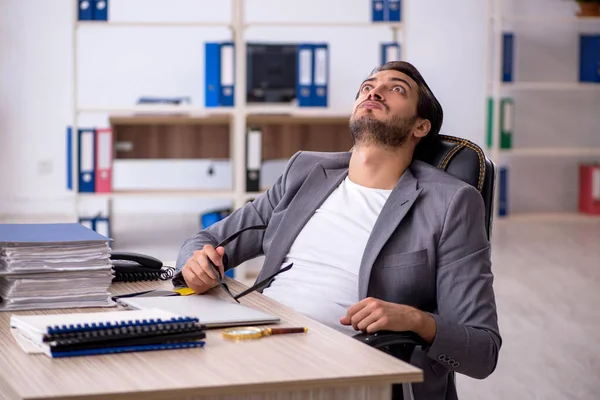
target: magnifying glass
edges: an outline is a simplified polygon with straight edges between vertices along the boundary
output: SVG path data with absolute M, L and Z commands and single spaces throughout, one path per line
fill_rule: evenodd
M 258 339 L 266 336 L 295 333 L 306 333 L 309 329 L 305 327 L 277 328 L 244 327 L 236 327 L 234 328 L 229 328 L 222 331 L 223 337 L 227 339 L 239 340 L 254 339 Z

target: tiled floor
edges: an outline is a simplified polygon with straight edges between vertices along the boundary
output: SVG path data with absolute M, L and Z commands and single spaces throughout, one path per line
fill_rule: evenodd
M 600 398 L 600 286 L 600 218 L 567 217 L 497 219 L 494 224 L 493 239 L 493 265 L 500 326 L 503 342 L 498 366 L 494 374 L 482 381 L 461 376 L 457 378 L 460 398 L 465 400 L 486 399 L 494 400 L 533 399 L 555 400 Z M 169 216 L 135 217 L 116 216 L 113 221 L 114 249 L 146 253 L 165 260 L 175 260 L 180 245 L 186 237 L 195 233 L 199 227 L 197 216 Z M 47 222 L 50 218 L 36 219 Z

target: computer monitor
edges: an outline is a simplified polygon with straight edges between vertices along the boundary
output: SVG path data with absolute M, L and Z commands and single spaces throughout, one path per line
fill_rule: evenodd
M 297 45 L 293 44 L 269 43 L 247 43 L 247 103 L 265 102 L 270 103 L 290 103 L 296 99 Z

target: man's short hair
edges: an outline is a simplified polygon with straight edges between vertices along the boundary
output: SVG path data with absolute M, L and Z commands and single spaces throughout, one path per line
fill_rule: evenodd
M 441 105 L 434 95 L 418 70 L 410 63 L 403 61 L 390 61 L 381 66 L 374 69 L 371 73 L 371 75 L 382 71 L 393 70 L 403 73 L 408 76 L 416 82 L 419 88 L 417 110 L 417 116 L 421 118 L 429 120 L 431 124 L 431 128 L 427 136 L 422 139 L 419 144 L 425 146 L 429 143 L 433 142 L 438 136 L 443 122 L 443 110 Z

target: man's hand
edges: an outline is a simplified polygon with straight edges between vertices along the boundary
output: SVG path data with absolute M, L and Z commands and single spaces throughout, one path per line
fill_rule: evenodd
M 215 249 L 210 245 L 205 245 L 202 250 L 195 251 L 192 257 L 190 257 L 182 269 L 182 275 L 187 285 L 197 294 L 201 294 L 218 285 L 217 276 L 216 277 L 207 263 L 209 258 L 218 269 L 222 277 L 224 274 L 224 267 L 223 263 L 224 249 L 222 246 Z
M 394 303 L 387 302 L 373 298 L 367 298 L 349 308 L 347 314 L 340 319 L 340 323 L 344 325 L 351 325 L 355 330 L 368 333 L 372 333 L 383 330 L 394 331 L 410 331 L 414 332 L 423 338 L 426 342 L 431 343 L 435 337 L 436 329 L 435 321 L 432 316 L 413 307 Z

